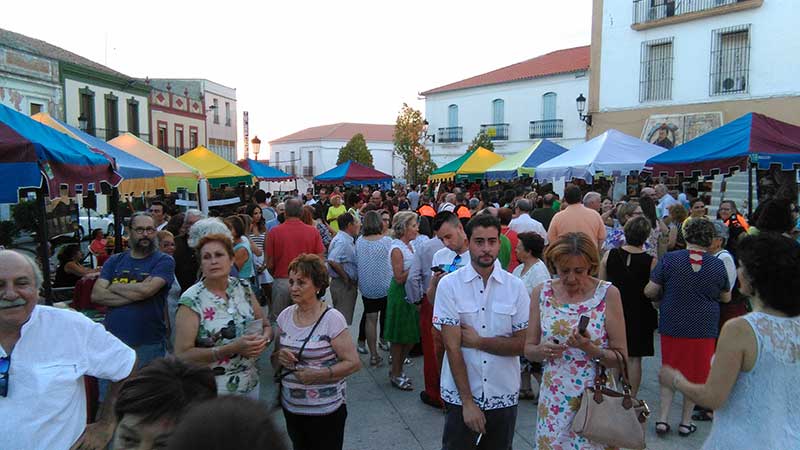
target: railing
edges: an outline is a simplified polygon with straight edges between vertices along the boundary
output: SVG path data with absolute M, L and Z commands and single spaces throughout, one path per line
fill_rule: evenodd
M 463 141 L 463 127 L 448 127 L 444 128 L 439 128 L 438 131 L 437 141 L 440 143 L 459 143 Z
M 669 17 L 677 16 L 714 9 L 738 3 L 748 2 L 752 0 L 633 0 L 633 23 L 637 24 L 651 22 Z
M 530 139 L 555 138 L 563 138 L 563 119 L 553 119 L 551 120 L 547 120 L 531 121 L 529 125 L 529 135 Z
M 509 132 L 509 123 L 499 123 L 497 124 L 485 124 L 481 125 L 481 132 L 486 135 L 492 140 L 508 140 Z
M 297 175 L 296 174 L 296 166 L 292 165 L 286 165 L 283 167 L 283 171 L 293 176 Z
M 314 167 L 312 166 L 303 166 L 303 177 L 310 178 L 314 176 Z

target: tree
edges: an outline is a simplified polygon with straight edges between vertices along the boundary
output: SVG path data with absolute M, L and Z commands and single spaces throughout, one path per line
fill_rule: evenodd
M 361 164 L 373 168 L 373 158 L 371 153 L 368 148 L 363 135 L 361 133 L 357 133 L 350 139 L 346 145 L 340 148 L 336 164 L 338 165 L 349 160 L 352 160 Z
M 494 151 L 494 145 L 492 140 L 487 134 L 482 131 L 480 131 L 472 141 L 467 149 L 467 153 L 477 149 L 477 148 L 482 147 L 488 150 Z
M 437 168 L 435 163 L 431 160 L 430 153 L 423 143 L 426 137 L 427 125 L 421 112 L 404 103 L 397 117 L 394 132 L 394 153 L 404 161 L 406 168 L 406 178 L 409 183 L 414 184 L 425 183 L 431 172 Z

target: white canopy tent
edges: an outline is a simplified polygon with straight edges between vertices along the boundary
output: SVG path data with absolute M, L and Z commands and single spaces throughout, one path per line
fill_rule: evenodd
M 563 178 L 567 181 L 577 178 L 591 183 L 596 174 L 619 177 L 642 170 L 647 160 L 667 150 L 646 142 L 613 129 L 612 129 L 538 166 L 533 177 L 540 181 L 552 181 Z

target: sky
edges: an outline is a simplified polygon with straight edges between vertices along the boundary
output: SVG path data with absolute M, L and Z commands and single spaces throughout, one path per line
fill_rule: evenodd
M 242 111 L 249 111 L 250 138 L 257 134 L 262 141 L 261 158 L 268 154 L 267 141 L 313 126 L 344 122 L 393 124 L 404 101 L 424 112 L 424 101 L 417 93 L 560 49 L 590 44 L 591 0 L 528 1 L 414 0 L 267 1 L 143 0 L 137 2 L 106 0 L 67 2 L 57 0 L 5 2 L 0 27 L 49 42 L 134 77 L 167 78 L 204 78 L 237 89 L 239 155 L 243 154 Z

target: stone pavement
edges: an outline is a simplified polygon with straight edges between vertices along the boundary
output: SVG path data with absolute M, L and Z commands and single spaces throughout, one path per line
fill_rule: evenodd
M 419 395 L 424 386 L 422 371 L 422 357 L 413 358 L 413 364 L 405 368 L 414 383 L 414 391 L 406 392 L 394 388 L 389 384 L 387 363 L 388 354 L 381 352 L 385 360 L 381 368 L 370 368 L 368 356 L 361 355 L 363 369 L 347 379 L 347 401 L 348 415 L 345 433 L 344 450 L 439 450 L 441 446 L 441 437 L 444 421 L 443 413 L 420 402 Z M 646 401 L 653 412 L 647 425 L 647 448 L 651 450 L 687 450 L 700 448 L 710 429 L 710 422 L 697 422 L 698 432 L 684 439 L 677 434 L 677 426 L 680 420 L 680 394 L 676 395 L 669 422 L 673 430 L 664 438 L 657 437 L 654 431 L 654 424 L 659 404 L 659 396 L 657 376 L 660 363 L 660 356 L 644 360 L 643 386 L 640 390 L 640 397 Z M 535 448 L 536 404 L 524 399 L 519 406 L 514 450 L 529 450 Z M 272 371 L 268 358 L 262 356 L 261 398 L 274 405 L 276 391 L 271 377 Z M 280 429 L 284 429 L 282 413 L 278 412 L 274 415 Z M 363 308 L 360 299 L 354 317 L 360 319 Z M 357 334 L 358 324 L 356 321 L 350 330 L 354 340 Z M 326 296 L 329 305 L 331 300 Z

